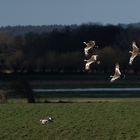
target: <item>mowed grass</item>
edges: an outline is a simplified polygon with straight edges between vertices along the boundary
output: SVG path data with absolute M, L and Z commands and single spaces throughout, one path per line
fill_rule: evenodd
M 118 100 L 114 101 L 108 100 L 110 101 L 96 101 L 92 103 L 60 103 L 28 104 L 24 103 L 20 104 L 0 104 L 0 140 L 140 140 L 140 101 L 129 101 L 127 100 L 122 102 Z M 39 120 L 48 115 L 54 117 L 54 122 L 47 125 L 41 125 Z

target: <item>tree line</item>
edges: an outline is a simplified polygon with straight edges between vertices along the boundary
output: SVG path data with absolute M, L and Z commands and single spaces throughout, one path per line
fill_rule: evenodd
M 27 26 L 28 30 L 26 32 L 20 31 L 21 27 L 14 27 L 0 28 L 0 72 L 11 73 L 28 73 L 33 72 L 44 73 L 51 72 L 51 73 L 55 72 L 59 73 L 64 72 L 71 72 L 82 73 L 84 69 L 84 46 L 83 41 L 95 40 L 97 46 L 99 46 L 95 53 L 99 55 L 99 58 L 101 62 L 99 66 L 92 65 L 91 72 L 109 73 L 113 70 L 114 72 L 114 66 L 116 62 L 120 63 L 120 67 L 123 72 L 128 73 L 128 72 L 137 73 L 140 71 L 139 63 L 140 61 L 140 57 L 137 57 L 134 62 L 133 66 L 128 65 L 130 54 L 128 53 L 131 48 L 132 41 L 136 41 L 139 48 L 140 44 L 140 29 L 139 27 L 115 25 L 86 24 L 80 25 L 71 25 L 51 26 L 51 28 L 39 27 L 41 31 L 37 30 L 30 30 L 29 26 Z M 18 28 L 19 30 L 17 34 Z

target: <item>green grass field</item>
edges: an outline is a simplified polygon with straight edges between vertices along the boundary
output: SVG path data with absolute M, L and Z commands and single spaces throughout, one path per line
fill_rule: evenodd
M 29 104 L 24 103 L 16 104 L 0 104 L 0 140 L 140 140 L 140 100 L 136 99 L 137 100 L 115 100 L 104 100 L 96 101 L 96 100 L 92 103 L 63 103 Z M 54 122 L 47 125 L 41 125 L 39 120 L 48 115 L 54 117 Z
M 84 94 L 71 92 L 73 93 L 47 93 L 34 93 L 37 101 L 42 103 L 31 104 L 27 104 L 25 99 L 20 98 L 8 97 L 8 104 L 0 104 L 0 140 L 140 140 L 140 101 L 139 94 L 131 93 L 126 94 L 114 93 L 109 94 L 107 93 L 98 94 L 100 93 L 85 92 Z M 132 76 L 130 75 L 124 79 L 119 80 L 112 84 L 109 81 L 108 75 L 101 76 L 97 75 L 93 75 L 57 75 L 51 76 L 47 75 L 29 76 L 20 76 L 20 75 L 15 78 L 11 75 L 5 77 L 1 77 L 0 84 L 1 88 L 7 89 L 10 83 L 16 80 L 25 80 L 29 82 L 32 88 L 88 88 L 101 87 L 139 87 L 140 83 L 140 76 Z M 41 125 L 39 120 L 44 117 L 49 115 L 54 117 L 54 122 L 47 125 Z M 43 103 L 45 102 L 53 102 L 51 103 Z

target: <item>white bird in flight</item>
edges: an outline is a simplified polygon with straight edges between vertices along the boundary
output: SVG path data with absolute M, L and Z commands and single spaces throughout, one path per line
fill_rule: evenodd
M 120 78 L 121 74 L 119 67 L 119 66 L 118 62 L 115 67 L 115 71 L 114 75 L 109 76 L 112 77 L 110 81 L 111 82 L 113 82 L 119 78 Z
M 131 52 L 131 58 L 130 56 L 129 64 L 132 65 L 134 58 L 140 54 L 139 48 L 137 47 L 136 42 L 133 41 L 132 44 L 132 51 L 129 51 L 130 54 Z
M 84 42 L 83 43 L 87 46 L 84 48 L 85 56 L 88 56 L 88 51 L 93 48 L 98 46 L 95 45 L 95 41 L 89 41 L 88 43 Z
M 97 59 L 98 55 L 92 55 L 90 59 L 86 60 L 83 60 L 86 62 L 85 66 L 85 70 L 89 70 L 90 69 L 90 65 L 93 63 L 97 62 L 97 64 L 100 64 L 100 61 L 97 61 Z

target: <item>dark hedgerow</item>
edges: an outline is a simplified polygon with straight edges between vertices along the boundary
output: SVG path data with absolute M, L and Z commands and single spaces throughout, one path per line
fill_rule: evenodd
M 19 80 L 12 82 L 10 86 L 11 89 L 14 96 L 23 98 L 27 98 L 28 103 L 35 103 L 35 99 L 33 93 L 33 91 L 28 81 L 24 80 Z

